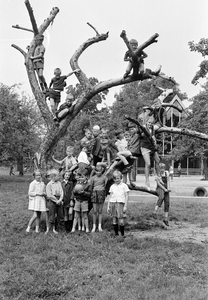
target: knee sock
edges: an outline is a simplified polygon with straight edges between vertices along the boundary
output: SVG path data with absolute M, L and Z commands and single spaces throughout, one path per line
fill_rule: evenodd
M 114 228 L 115 235 L 118 235 L 118 224 L 113 224 L 113 228 Z
M 124 225 L 120 225 L 120 231 L 122 236 L 124 236 Z

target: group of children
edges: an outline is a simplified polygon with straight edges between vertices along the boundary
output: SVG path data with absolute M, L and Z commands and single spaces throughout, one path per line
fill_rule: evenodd
M 46 212 L 46 234 L 51 230 L 54 234 L 58 234 L 57 229 L 56 218 L 59 225 L 65 226 L 66 231 L 75 232 L 76 228 L 88 232 L 90 231 L 88 217 L 88 213 L 92 208 L 93 223 L 91 232 L 102 231 L 102 217 L 103 205 L 106 199 L 108 200 L 107 209 L 113 218 L 113 225 L 116 236 L 118 234 L 118 225 L 120 225 L 120 231 L 122 236 L 124 236 L 124 216 L 127 208 L 129 189 L 127 184 L 127 173 L 129 176 L 129 180 L 131 185 L 131 167 L 130 162 L 133 162 L 137 154 L 139 137 L 134 125 L 130 129 L 130 135 L 120 130 L 116 131 L 116 140 L 114 143 L 108 139 L 106 130 L 101 131 L 98 125 L 93 126 L 93 139 L 88 128 L 85 132 L 85 137 L 80 141 L 81 147 L 81 151 L 77 158 L 74 157 L 74 147 L 68 146 L 66 152 L 67 156 L 62 160 L 57 160 L 53 155 L 52 159 L 62 167 L 58 170 L 52 169 L 48 171 L 47 175 L 50 180 L 46 185 L 42 179 L 40 171 L 34 172 L 35 180 L 30 184 L 29 191 L 29 209 L 34 212 L 26 230 L 28 233 L 33 223 L 36 219 L 36 227 L 35 231 L 39 233 L 39 225 L 41 212 Z M 164 168 L 165 164 L 160 164 L 159 172 L 156 177 L 158 200 L 153 216 L 154 218 L 158 209 L 164 201 L 165 217 L 164 223 L 168 226 L 169 198 L 169 177 Z M 112 165 L 110 144 L 117 149 L 114 161 Z M 121 163 L 123 166 L 122 173 L 118 170 Z

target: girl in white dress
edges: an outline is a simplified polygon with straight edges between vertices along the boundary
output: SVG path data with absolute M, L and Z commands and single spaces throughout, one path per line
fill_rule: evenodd
M 30 183 L 29 188 L 28 194 L 29 196 L 29 201 L 28 210 L 32 210 L 33 211 L 33 215 L 30 220 L 27 227 L 26 232 L 30 232 L 31 227 L 34 221 L 36 220 L 36 227 L 35 232 L 39 234 L 39 226 L 40 222 L 41 212 L 46 212 L 46 231 L 47 233 L 49 229 L 48 218 L 48 210 L 46 206 L 46 188 L 44 183 L 42 180 L 41 172 L 39 171 L 35 171 L 34 174 L 35 179 Z

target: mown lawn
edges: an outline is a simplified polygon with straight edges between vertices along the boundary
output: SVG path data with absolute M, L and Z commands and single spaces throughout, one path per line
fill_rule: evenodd
M 10 300 L 21 299 L 46 299 L 55 300 L 64 299 L 126 300 L 151 299 L 160 300 L 171 299 L 189 300 L 208 299 L 208 246 L 189 243 L 180 243 L 152 238 L 137 239 L 131 236 L 131 230 L 154 230 L 147 225 L 154 203 L 150 201 L 146 203 L 129 203 L 128 220 L 135 221 L 138 225 L 127 225 L 127 239 L 120 238 L 116 239 L 112 236 L 111 220 L 104 210 L 104 232 L 92 234 L 67 234 L 63 231 L 57 236 L 51 235 L 45 236 L 44 232 L 37 234 L 33 232 L 26 234 L 25 230 L 31 214 L 27 209 L 28 200 L 27 195 L 28 185 L 32 178 L 28 174 L 25 178 L 4 176 L 1 179 L 0 214 L 1 218 L 0 237 L 0 299 Z M 188 202 L 182 204 L 180 200 L 172 202 L 170 218 L 190 222 L 201 223 L 203 227 L 207 225 L 208 203 Z M 44 217 L 40 227 L 44 231 Z

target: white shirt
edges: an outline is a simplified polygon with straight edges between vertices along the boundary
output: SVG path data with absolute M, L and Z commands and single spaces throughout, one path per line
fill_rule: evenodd
M 115 184 L 111 185 L 109 192 L 110 192 L 110 200 L 108 200 L 112 203 L 118 202 L 125 203 L 126 201 L 126 199 L 125 194 L 129 192 L 129 188 L 128 187 L 125 183 L 121 182 L 120 184 Z
M 122 151 L 126 151 L 127 150 L 127 146 L 128 144 L 125 138 L 121 139 L 123 140 L 117 140 L 115 143 L 116 146 L 119 152 Z
M 90 164 L 89 159 L 88 161 L 88 157 L 86 153 L 87 152 L 81 151 L 78 157 L 78 163 L 84 163 L 88 165 Z

